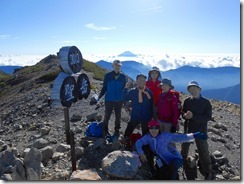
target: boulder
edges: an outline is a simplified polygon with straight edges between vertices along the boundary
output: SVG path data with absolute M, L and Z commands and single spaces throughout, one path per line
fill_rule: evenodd
M 110 176 L 125 179 L 132 179 L 135 175 L 137 171 L 139 166 L 139 162 L 137 157 L 136 157 L 129 151 L 124 151 L 118 150 L 110 153 L 102 160 L 102 170 L 107 174 Z

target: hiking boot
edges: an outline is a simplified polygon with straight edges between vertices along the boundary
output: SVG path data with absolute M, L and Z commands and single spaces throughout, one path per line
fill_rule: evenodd
M 114 135 L 107 137 L 107 139 L 109 142 L 113 142 L 118 141 L 118 136 L 114 134 Z
M 106 138 L 111 136 L 108 131 L 103 131 L 103 138 L 105 138 L 106 140 Z
M 204 180 L 213 180 L 212 173 L 209 173 L 205 175 Z
M 121 142 L 123 147 L 127 150 L 130 151 L 132 148 L 132 146 L 129 138 L 127 137 L 125 137 Z
M 115 136 L 119 137 L 120 134 L 118 130 L 117 129 L 114 133 Z

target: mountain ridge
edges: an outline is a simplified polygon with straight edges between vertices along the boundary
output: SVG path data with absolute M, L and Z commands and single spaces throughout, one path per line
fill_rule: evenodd
M 176 90 L 181 91 L 187 93 L 186 87 L 191 80 L 195 80 L 199 82 L 201 86 L 203 91 L 208 90 L 205 97 L 217 97 L 217 95 L 212 95 L 211 90 L 220 90 L 224 88 L 230 89 L 234 86 L 240 84 L 240 67 L 229 66 L 213 68 L 204 68 L 186 65 L 175 69 L 171 69 L 166 71 L 161 71 L 161 75 L 163 78 L 167 78 L 171 79 L 174 86 Z M 122 65 L 121 70 L 129 76 L 135 80 L 137 74 L 142 73 L 147 76 L 149 71 L 151 68 L 135 61 L 122 61 Z M 240 95 L 240 91 L 231 91 L 228 96 L 222 97 L 217 99 L 221 100 L 225 100 L 236 103 L 240 104 Z M 96 64 L 108 70 L 112 70 L 112 63 L 103 60 L 96 63 Z M 212 93 L 217 93 L 214 91 L 212 91 Z

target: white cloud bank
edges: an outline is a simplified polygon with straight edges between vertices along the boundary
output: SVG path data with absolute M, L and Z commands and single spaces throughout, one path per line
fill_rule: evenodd
M 205 68 L 211 68 L 229 66 L 240 67 L 240 56 L 236 54 L 235 56 L 234 54 L 228 55 L 222 55 L 224 54 L 219 55 L 215 54 L 215 55 L 211 54 L 207 55 L 194 54 L 190 55 L 167 55 L 169 54 L 161 55 L 146 55 L 138 54 L 137 56 L 133 57 L 119 57 L 115 55 L 103 56 L 91 55 L 84 59 L 86 59 L 93 62 L 96 62 L 100 60 L 103 60 L 111 62 L 116 59 L 118 59 L 122 61 L 136 61 L 149 66 L 156 66 L 160 68 L 160 70 L 164 71 L 166 70 L 178 68 L 182 66 L 188 65 L 193 66 Z
M 30 66 L 34 65 L 42 59 L 46 57 L 48 55 L 0 55 L 0 66 Z
M 94 55 L 83 55 L 84 59 L 94 62 L 96 62 L 100 60 L 104 60 L 110 62 L 116 59 L 120 59 L 122 61 L 126 61 L 131 60 L 139 62 L 145 65 L 152 66 L 157 66 L 163 71 L 178 68 L 185 65 L 196 66 L 204 68 L 213 68 L 218 67 L 229 66 L 240 67 L 240 56 L 238 55 L 200 55 L 193 54 L 191 55 L 167 55 L 169 54 L 161 55 L 155 55 L 157 56 L 137 54 L 135 57 L 119 57 L 116 55 L 100 55 L 102 56 Z M 34 65 L 42 59 L 48 55 L 0 55 L 0 66 L 14 65 L 21 66 L 29 66 Z

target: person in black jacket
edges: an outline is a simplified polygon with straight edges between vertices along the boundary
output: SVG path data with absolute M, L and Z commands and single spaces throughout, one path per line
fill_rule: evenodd
M 184 133 L 189 133 L 202 132 L 207 134 L 207 124 L 210 119 L 211 121 L 212 115 L 212 106 L 209 100 L 201 96 L 200 91 L 201 93 L 201 88 L 197 81 L 192 81 L 188 84 L 187 89 L 191 95 L 191 97 L 189 97 L 184 101 L 183 106 L 183 110 L 182 108 L 183 114 L 182 116 L 185 120 L 184 129 Z M 208 180 L 212 179 L 212 172 L 211 159 L 209 153 L 207 140 L 198 140 L 196 139 L 195 141 L 197 148 L 199 156 L 199 159 L 203 175 L 204 175 L 206 180 Z M 181 153 L 184 160 L 186 161 L 187 157 L 189 151 L 190 143 L 183 143 L 182 146 Z
M 105 115 L 103 123 L 103 137 L 105 138 L 109 135 L 108 128 L 108 123 L 111 116 L 113 109 L 115 112 L 115 122 L 114 135 L 118 137 L 119 137 L 120 122 L 121 116 L 121 112 L 122 106 L 124 101 L 123 92 L 122 92 L 126 84 L 126 76 L 122 73 L 120 71 L 122 64 L 120 60 L 114 60 L 112 66 L 114 70 L 110 72 L 107 73 L 104 78 L 103 85 L 102 89 L 98 97 L 98 100 L 103 97 L 104 93 L 105 95 Z

